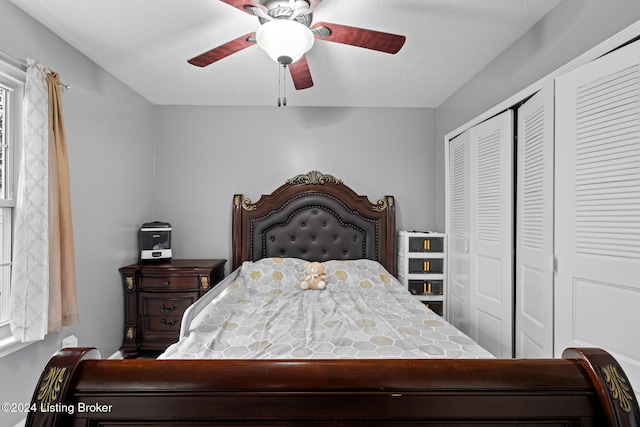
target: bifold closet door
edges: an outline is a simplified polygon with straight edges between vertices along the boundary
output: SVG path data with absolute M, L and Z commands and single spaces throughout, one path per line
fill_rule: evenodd
M 555 352 L 558 357 L 564 348 L 572 346 L 597 346 L 609 351 L 622 365 L 638 394 L 640 387 L 640 42 L 636 42 L 604 56 L 557 79 L 556 84 L 556 249 L 557 261 L 555 319 Z
M 514 204 L 513 187 L 513 110 L 508 110 L 470 129 L 469 157 L 470 163 L 469 174 L 470 206 L 469 215 L 470 233 L 469 261 L 470 265 L 470 336 L 482 346 L 496 356 L 507 358 L 512 357 L 513 349 L 513 209 Z
M 554 90 L 552 81 L 518 108 L 517 121 L 516 214 L 516 230 L 515 353 L 516 357 L 537 358 L 553 357 L 553 287 L 554 283 L 553 263 L 554 141 Z
M 448 287 L 449 291 L 448 304 L 448 320 L 459 329 L 470 336 L 469 312 L 470 277 L 469 250 L 470 245 L 469 226 L 469 153 L 470 131 L 467 131 L 450 141 L 449 150 L 449 218 L 448 222 L 449 262 Z

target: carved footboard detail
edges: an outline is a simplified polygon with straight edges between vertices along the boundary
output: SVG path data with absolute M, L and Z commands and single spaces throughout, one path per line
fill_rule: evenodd
M 595 388 L 610 425 L 640 427 L 640 415 L 637 402 L 629 380 L 616 360 L 606 351 L 596 348 L 568 348 L 563 353 L 563 359 L 576 359 L 583 365 Z
M 68 395 L 73 389 L 73 381 L 77 372 L 83 361 L 90 359 L 99 359 L 100 355 L 97 349 L 90 348 L 61 349 L 50 359 L 41 376 L 34 392 L 26 425 L 30 427 L 39 427 L 64 425 L 63 418 L 70 413 L 76 412 L 76 407 L 68 401 Z

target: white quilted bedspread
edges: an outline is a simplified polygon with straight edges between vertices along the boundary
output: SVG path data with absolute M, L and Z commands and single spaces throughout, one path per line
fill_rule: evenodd
M 304 260 L 289 258 L 281 259 L 272 258 L 243 264 L 237 278 L 195 318 L 187 336 L 167 349 L 159 358 L 184 359 L 324 359 L 349 358 L 368 359 L 387 358 L 488 358 L 494 357 L 442 318 L 426 308 L 377 262 L 367 260 L 326 262 L 327 289 L 315 291 L 300 289 L 300 278 L 304 276 Z

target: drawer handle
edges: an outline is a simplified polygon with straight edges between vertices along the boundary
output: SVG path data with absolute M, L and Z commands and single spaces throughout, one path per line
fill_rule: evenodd
M 424 271 L 430 271 L 430 261 L 424 261 L 424 266 L 423 264 Z
M 177 306 L 175 303 L 170 307 L 167 308 L 164 304 L 164 303 L 159 305 L 160 309 L 166 313 L 169 313 L 173 311 Z
M 430 241 L 429 239 L 425 239 L 423 243 L 423 247 L 425 251 L 430 251 L 431 248 Z
M 423 285 L 423 293 L 426 295 L 430 295 L 432 292 L 432 286 L 430 282 L 424 282 Z
M 169 322 L 165 321 L 167 320 L 163 318 L 162 320 L 161 318 L 161 322 L 164 326 L 169 327 L 171 327 L 175 325 L 177 323 L 177 319 L 173 319 L 173 321 Z
M 168 281 L 164 281 L 163 284 L 164 286 L 168 286 L 170 285 L 170 281 L 166 280 Z

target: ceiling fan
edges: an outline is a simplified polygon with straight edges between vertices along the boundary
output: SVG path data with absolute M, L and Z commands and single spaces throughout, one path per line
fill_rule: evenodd
M 204 67 L 253 45 L 258 44 L 276 61 L 289 68 L 294 85 L 297 90 L 313 87 L 313 82 L 305 54 L 312 47 L 314 39 L 330 41 L 392 54 L 398 53 L 407 37 L 399 35 L 325 22 L 315 23 L 312 27 L 313 11 L 323 0 L 220 0 L 242 11 L 257 17 L 261 25 L 256 31 L 237 38 L 192 58 L 188 62 L 196 66 Z

